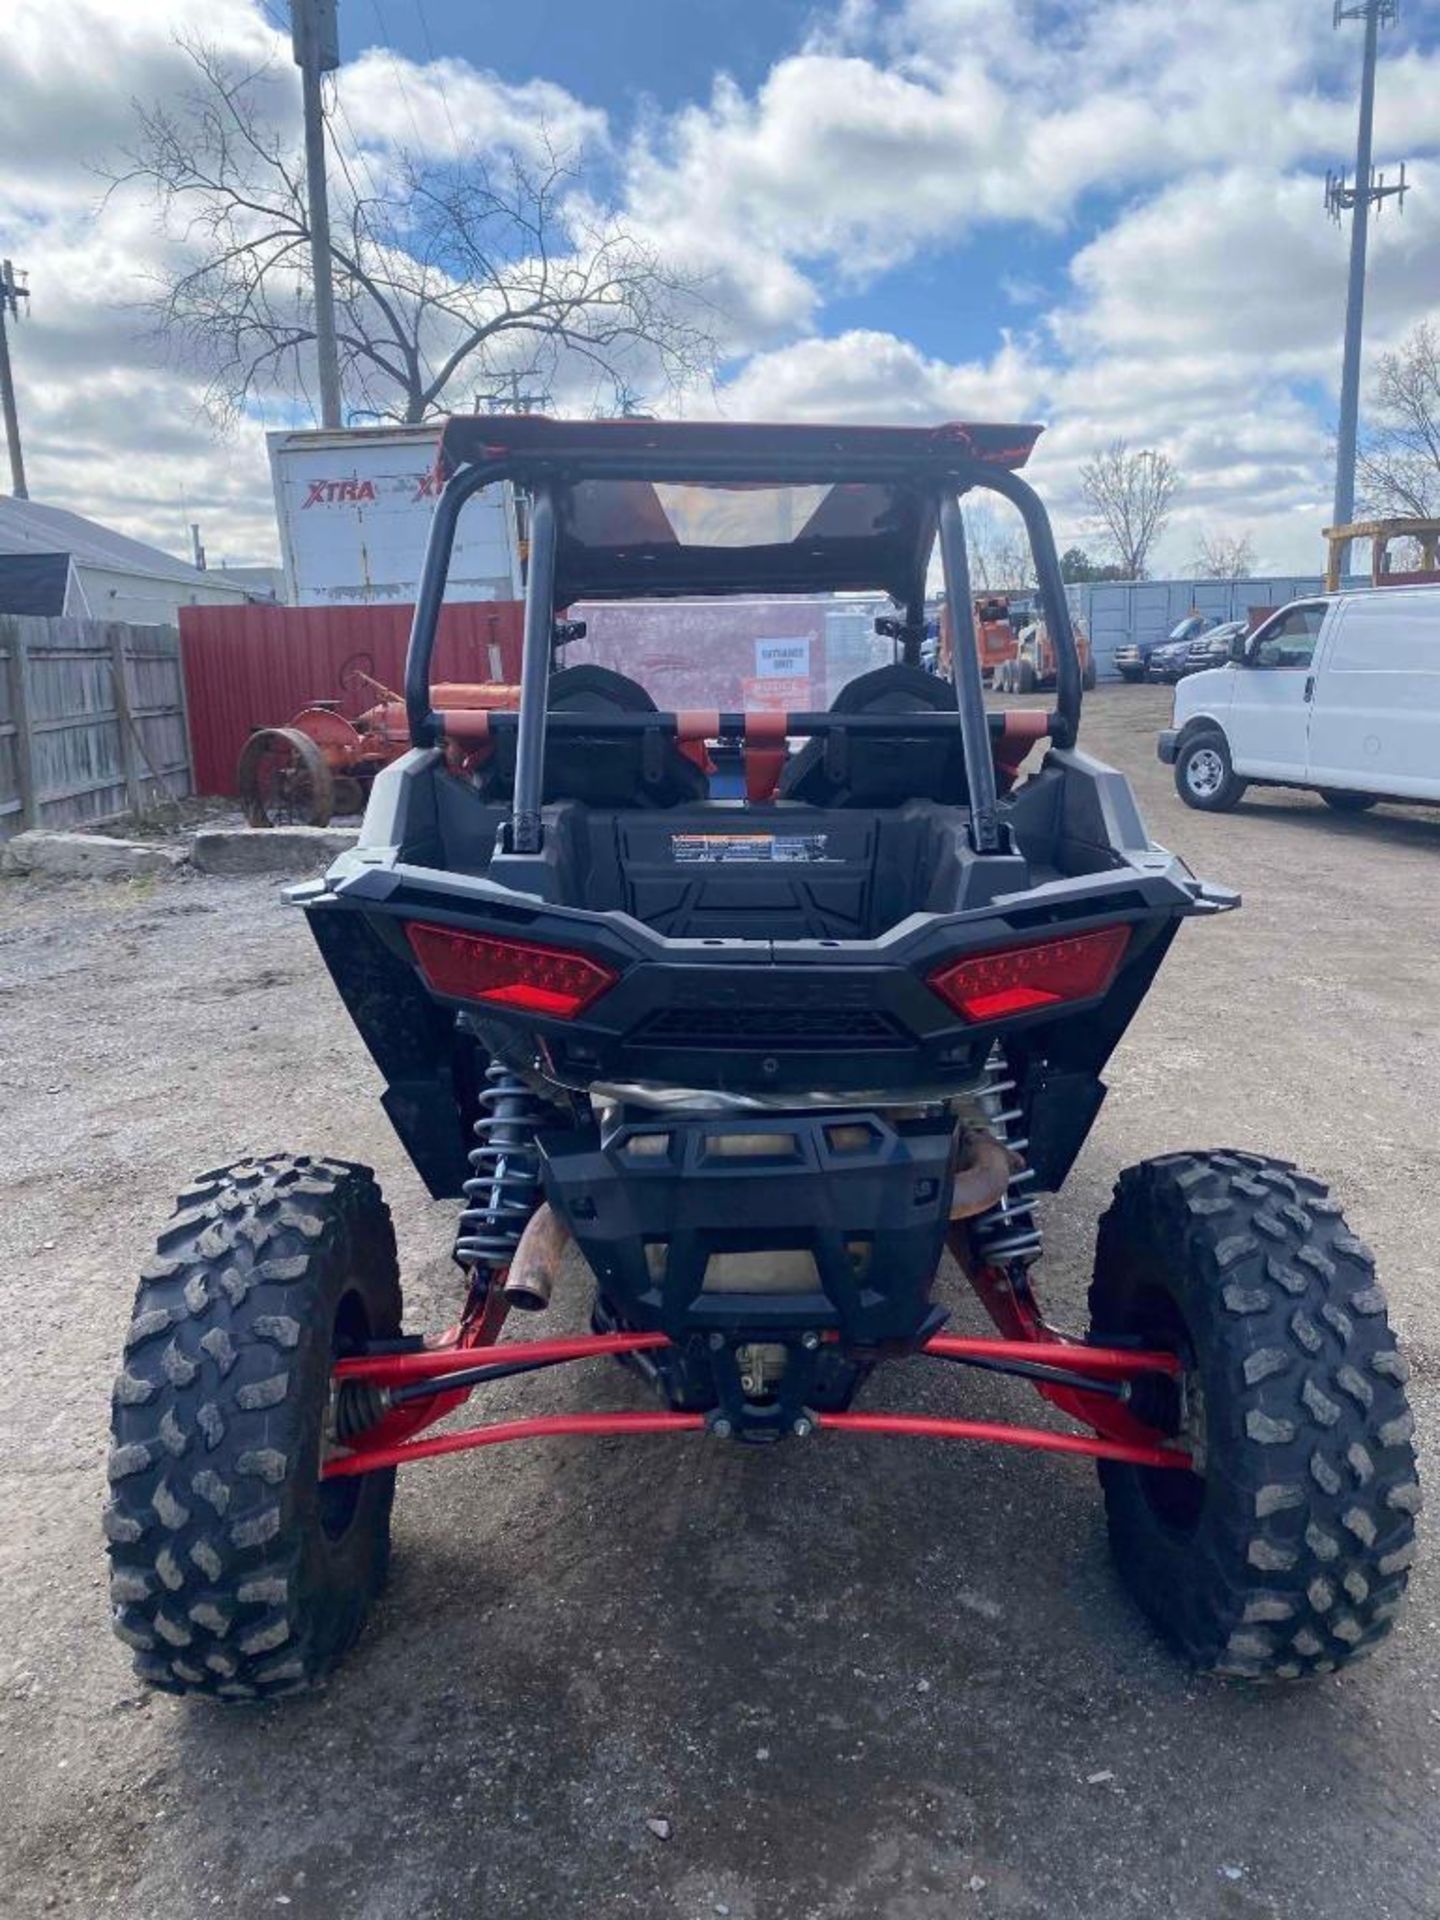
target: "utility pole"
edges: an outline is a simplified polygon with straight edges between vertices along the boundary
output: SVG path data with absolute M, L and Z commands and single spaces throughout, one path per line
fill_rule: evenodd
M 336 342 L 327 188 L 324 111 L 321 96 L 321 75 L 339 68 L 337 0 L 292 0 L 292 42 L 295 62 L 301 69 L 307 177 L 307 213 L 310 237 L 322 427 L 341 427 L 341 399 Z
M 1346 210 L 1353 214 L 1336 466 L 1333 524 L 1339 526 L 1353 523 L 1369 212 L 1392 196 L 1401 205 L 1407 188 L 1403 163 L 1397 184 L 1387 184 L 1382 173 L 1377 179 L 1372 166 L 1374 103 L 1379 27 L 1398 18 L 1398 0 L 1335 0 L 1334 26 L 1359 18 L 1364 21 L 1365 35 L 1354 183 L 1348 185 L 1345 173 L 1327 174 L 1325 206 L 1337 225 Z M 1342 572 L 1348 560 L 1348 547 L 1337 556 Z
M 22 284 L 24 276 L 17 280 L 11 261 L 5 258 L 0 264 L 0 402 L 3 412 L 12 478 L 12 494 L 19 499 L 28 499 L 6 324 L 7 313 L 18 319 L 20 300 L 29 298 L 28 289 Z

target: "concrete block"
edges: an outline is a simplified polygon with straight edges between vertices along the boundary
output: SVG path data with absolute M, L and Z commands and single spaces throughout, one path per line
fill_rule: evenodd
M 37 829 L 19 833 L 0 846 L 0 863 L 6 872 L 43 874 L 54 877 L 119 879 L 170 873 L 187 861 L 189 848 L 150 841 L 131 841 L 83 833 Z
M 357 845 L 359 828 L 320 828 L 304 826 L 288 826 L 264 829 L 203 829 L 194 834 L 191 857 L 196 868 L 211 874 L 236 875 L 275 873 L 317 875 L 323 872 L 337 855 Z

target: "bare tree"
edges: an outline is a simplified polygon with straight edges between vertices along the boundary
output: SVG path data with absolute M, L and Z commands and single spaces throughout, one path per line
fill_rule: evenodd
M 1034 572 L 1030 546 L 1017 515 L 1012 510 L 1000 519 L 988 503 L 969 501 L 963 509 L 973 587 L 983 591 L 1023 591 L 1034 585 Z
M 1371 391 L 1371 426 L 1357 459 L 1358 479 L 1369 511 L 1379 516 L 1431 517 L 1440 514 L 1440 334 L 1429 321 L 1420 323 L 1397 350 L 1381 356 Z
M 611 406 L 641 389 L 672 390 L 712 375 L 717 354 L 704 287 L 582 192 L 576 154 L 551 146 L 541 128 L 527 154 L 386 155 L 383 161 L 340 155 L 332 186 L 332 252 L 341 374 L 350 417 L 415 422 L 446 408 L 450 394 L 493 388 L 560 390 Z M 177 260 L 146 302 L 158 333 L 206 378 L 210 410 L 226 420 L 266 393 L 304 399 L 313 329 L 308 259 L 310 229 L 295 114 L 274 111 L 280 84 L 272 66 L 238 69 L 203 42 L 181 41 L 195 69 L 195 85 L 176 107 L 137 105 L 138 136 L 109 190 L 138 185 L 150 193 Z
M 1250 577 L 1255 572 L 1256 560 L 1253 539 L 1247 534 L 1237 535 L 1221 532 L 1201 532 L 1192 565 L 1195 575 L 1200 578 L 1219 580 L 1236 580 Z
M 1081 470 L 1080 480 L 1084 497 L 1097 526 L 1113 550 L 1126 578 L 1144 579 L 1147 557 L 1167 524 L 1180 475 L 1168 455 L 1149 448 L 1130 453 L 1126 441 L 1118 439 Z

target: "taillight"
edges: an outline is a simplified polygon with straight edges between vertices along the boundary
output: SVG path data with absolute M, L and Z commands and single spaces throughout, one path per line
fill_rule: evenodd
M 508 940 L 425 923 L 409 923 L 405 931 L 428 983 L 437 993 L 562 1019 L 574 1017 L 614 984 L 619 975 L 603 964 L 584 955 L 556 948 Z
M 980 1024 L 1058 1004 L 1091 998 L 1108 990 L 1129 942 L 1130 928 L 1122 925 L 969 956 L 942 966 L 928 977 L 928 985 L 966 1021 Z

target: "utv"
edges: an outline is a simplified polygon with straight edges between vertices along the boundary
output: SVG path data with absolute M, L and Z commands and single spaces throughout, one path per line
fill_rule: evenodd
M 1096 1458 L 1120 1574 L 1161 1631 L 1200 1668 L 1256 1680 L 1330 1671 L 1383 1639 L 1402 1601 L 1419 1499 L 1401 1359 L 1368 1255 L 1323 1183 L 1250 1150 L 1172 1152 L 1122 1172 L 1099 1228 L 1088 1334 L 1056 1331 L 1037 1303 L 1038 1195 L 1061 1187 L 1102 1103 L 1103 1070 L 1183 920 L 1236 906 L 1148 838 L 1125 779 L 1076 750 L 1082 676 L 1046 513 L 1020 473 L 1038 428 L 954 425 L 933 430 L 570 422 L 511 417 L 452 419 L 405 677 L 411 750 L 376 777 L 358 848 L 294 895 L 386 1085 L 385 1108 L 430 1194 L 459 1200 L 457 1323 L 436 1335 L 403 1333 L 395 1239 L 368 1168 L 280 1153 L 206 1173 L 184 1192 L 142 1279 L 115 1394 L 108 1531 L 116 1628 L 151 1684 L 239 1702 L 320 1681 L 358 1636 L 385 1573 L 395 1469 L 408 1461 L 544 1436 L 673 1434 L 743 1445 L 857 1433 L 982 1441 Z M 660 711 L 640 684 L 595 664 L 556 666 L 587 599 L 879 590 L 892 596 L 899 658 L 846 684 L 827 711 Z M 950 683 L 919 668 L 928 567 L 937 541 L 952 613 L 974 620 L 959 497 L 974 488 L 1001 494 L 1025 519 L 1058 668 L 1055 710 L 986 713 L 973 632 L 957 632 Z M 528 583 L 519 711 L 434 706 L 428 676 L 452 540 L 466 500 L 505 479 L 526 503 Z M 652 1392 L 649 1406 L 437 1426 L 490 1382 L 603 1355 L 620 1360 Z M 886 1413 L 885 1374 L 910 1357 L 1029 1380 L 1066 1426 Z M 589 1334 L 506 1339 L 507 1321 L 587 1266 L 594 1287 Z M 937 1272 L 947 1247 L 998 1334 L 951 1334 Z M 743 797 L 713 797 L 710 767 L 725 749 L 743 766 Z

